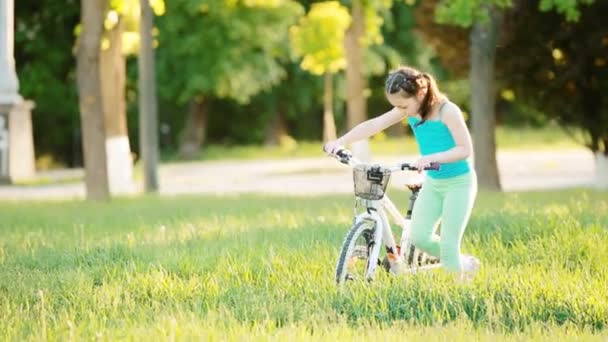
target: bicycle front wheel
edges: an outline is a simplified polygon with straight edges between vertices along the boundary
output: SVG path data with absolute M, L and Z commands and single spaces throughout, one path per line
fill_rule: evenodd
M 341 284 L 349 280 L 356 280 L 360 279 L 371 280 L 374 271 L 378 263 L 376 250 L 375 233 L 376 226 L 374 221 L 368 220 L 363 220 L 354 224 L 346 236 L 342 246 L 336 268 L 336 283 Z M 375 255 L 376 257 L 369 257 Z

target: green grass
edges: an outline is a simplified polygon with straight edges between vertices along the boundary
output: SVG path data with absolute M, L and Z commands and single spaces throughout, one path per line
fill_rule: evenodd
M 608 331 L 608 193 L 576 190 L 564 192 L 481 194 L 463 242 L 463 252 L 478 255 L 484 266 L 472 284 L 459 284 L 441 271 L 396 280 L 382 275 L 370 285 L 356 283 L 340 291 L 334 284 L 333 273 L 339 247 L 351 221 L 352 199 L 348 196 L 305 198 L 243 196 L 239 197 L 150 197 L 116 200 L 110 203 L 56 202 L 1 203 L 0 224 L 0 335 L 5 340 L 133 339 L 138 340 L 358 340 L 508 340 L 606 340 Z M 408 194 L 393 194 L 394 200 L 403 209 Z
M 320 141 L 290 141 L 280 146 L 273 146 L 267 147 L 255 145 L 240 145 L 236 146 L 214 145 L 207 145 L 197 159 L 202 160 L 247 159 L 270 159 L 293 158 L 318 157 L 322 154 Z M 561 129 L 557 126 L 550 125 L 543 128 L 522 128 L 498 127 L 496 131 L 497 149 L 502 150 L 546 150 L 584 148 Z M 406 137 L 392 138 L 381 134 L 370 140 L 370 149 L 373 154 L 378 155 L 411 154 L 418 153 L 418 148 L 413 137 Z M 180 159 L 175 153 L 168 153 L 163 156 L 163 161 L 175 161 Z

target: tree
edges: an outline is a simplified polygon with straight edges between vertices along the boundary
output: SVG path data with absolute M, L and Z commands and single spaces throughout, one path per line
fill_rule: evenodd
M 81 35 L 79 39 L 77 53 L 77 73 L 79 93 L 79 102 L 82 128 L 85 171 L 85 181 L 87 198 L 91 200 L 109 200 L 109 187 L 107 173 L 104 112 L 102 97 L 100 70 L 100 47 L 103 30 L 103 19 L 107 4 L 106 0 L 81 0 Z
M 180 103 L 189 103 L 190 108 L 182 136 L 180 151 L 184 157 L 193 157 L 199 151 L 204 139 L 208 117 L 205 99 L 213 97 L 233 99 L 241 103 L 246 103 L 255 95 L 276 85 L 286 75 L 281 61 L 288 56 L 288 45 L 287 28 L 292 25 L 303 12 L 302 6 L 292 1 L 283 1 L 263 0 L 252 2 L 220 2 L 208 0 L 175 0 L 167 3 L 167 13 L 158 21 L 160 29 L 158 59 L 161 92 L 167 96 L 176 98 Z
M 497 49 L 503 58 L 498 64 L 499 76 L 508 88 L 513 89 L 516 98 L 544 112 L 550 117 L 556 119 L 566 131 L 583 130 L 582 142 L 595 154 L 597 175 L 596 185 L 600 188 L 608 188 L 608 101 L 604 95 L 608 90 L 608 27 L 602 23 L 608 8 L 608 2 L 597 2 L 592 5 L 579 7 L 576 12 L 564 10 L 568 14 L 565 21 L 563 16 L 551 11 L 549 7 L 541 7 L 541 12 L 534 8 L 536 4 L 525 1 L 517 1 L 512 10 L 506 13 L 504 45 Z M 573 132 L 574 137 L 580 136 Z
M 327 1 L 313 4 L 308 14 L 299 21 L 298 25 L 291 27 L 290 32 L 291 44 L 296 54 L 303 57 L 301 68 L 317 75 L 324 75 L 324 98 L 323 127 L 323 141 L 336 140 L 336 130 L 333 112 L 333 74 L 345 67 L 344 49 L 342 44 L 345 32 L 350 23 L 350 16 L 347 9 L 335 1 Z
M 363 0 L 353 0 L 351 3 L 351 24 L 346 33 L 344 43 L 347 63 L 346 70 L 346 109 L 347 113 L 346 124 L 349 130 L 367 119 L 367 109 L 365 91 L 367 84 L 366 80 L 363 74 L 363 55 L 364 51 L 363 40 L 366 32 L 365 13 L 365 5 Z M 354 142 L 352 148 L 354 154 L 358 156 L 361 160 L 369 159 L 369 149 L 367 141 Z
M 138 54 L 140 42 L 139 35 L 141 11 L 140 0 L 112 0 L 105 17 L 105 33 L 102 45 L 101 60 L 101 71 L 104 107 L 106 122 L 106 139 L 108 159 L 108 167 L 110 186 L 112 192 L 130 191 L 133 186 L 133 162 L 127 126 L 126 71 L 126 56 Z M 159 16 L 164 10 L 164 0 L 152 0 L 149 5 L 147 1 L 146 6 L 152 5 Z M 148 175 L 146 169 L 143 175 Z M 147 83 L 146 86 L 153 86 Z
M 106 133 L 106 146 L 108 170 L 108 179 L 111 193 L 128 192 L 133 186 L 133 162 L 131 156 L 131 148 L 128 134 L 126 112 L 126 61 L 123 49 L 123 38 L 125 22 L 123 15 L 117 11 L 115 1 L 113 1 L 105 16 L 105 30 L 100 53 L 100 71 Z

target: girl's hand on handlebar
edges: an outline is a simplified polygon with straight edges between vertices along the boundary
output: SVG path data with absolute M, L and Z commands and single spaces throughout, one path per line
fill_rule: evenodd
M 329 141 L 323 145 L 323 151 L 327 153 L 329 155 L 334 156 L 339 150 L 343 149 L 343 147 L 339 142 L 338 140 L 332 140 L 334 141 Z
M 425 168 L 429 168 L 433 162 L 432 160 L 431 160 L 426 157 L 421 157 L 414 163 L 411 165 L 418 169 L 418 173 L 421 173 Z

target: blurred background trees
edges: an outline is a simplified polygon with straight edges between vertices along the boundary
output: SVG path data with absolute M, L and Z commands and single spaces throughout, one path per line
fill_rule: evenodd
M 160 84 L 159 90 L 162 99 L 178 106 L 188 104 L 185 116 L 185 123 L 179 130 L 179 152 L 183 157 L 192 158 L 196 156 L 206 139 L 208 122 L 214 111 L 210 106 L 210 99 L 226 99 L 242 104 L 250 103 L 252 97 L 278 84 L 286 75 L 284 64 L 289 57 L 288 29 L 304 12 L 302 6 L 294 1 L 276 1 L 272 0 L 240 2 L 204 0 L 176 0 L 167 3 L 167 14 L 158 21 L 159 35 L 158 63 Z M 239 124 L 234 120 L 229 120 L 229 124 Z M 250 117 L 255 117 L 257 113 L 249 113 Z
M 295 54 L 302 58 L 301 68 L 314 74 L 324 76 L 323 115 L 323 141 L 336 140 L 336 130 L 333 109 L 333 74 L 345 68 L 346 64 L 343 45 L 346 29 L 351 25 L 351 19 L 347 9 L 335 1 L 328 1 L 313 4 L 308 14 L 299 21 L 297 25 L 290 27 L 290 41 Z
M 589 0 L 489 1 L 454 1 L 450 2 L 426 1 L 342 1 L 350 16 L 350 26 L 344 30 L 344 69 L 333 73 L 333 104 L 324 99 L 325 80 L 304 70 L 300 63 L 305 53 L 298 52 L 296 39 L 288 31 L 310 12 L 313 1 L 279 0 L 226 1 L 196 0 L 171 0 L 155 22 L 156 68 L 158 81 L 160 150 L 163 155 L 180 155 L 187 158 L 200 158 L 207 144 L 262 144 L 273 145 L 301 140 L 323 140 L 323 112 L 332 109 L 338 135 L 365 119 L 382 113 L 389 109 L 382 92 L 386 72 L 399 64 L 411 64 L 436 75 L 441 89 L 462 107 L 472 124 L 477 153 L 495 153 L 495 148 L 484 142 L 480 134 L 491 136 L 496 125 L 545 125 L 555 120 L 568 130 L 583 130 L 582 142 L 597 154 L 598 163 L 608 157 L 608 105 L 600 94 L 607 90 L 606 63 L 608 32 L 600 17 L 606 10 L 606 2 Z M 36 101 L 33 119 L 36 149 L 40 168 L 56 165 L 79 166 L 83 164 L 82 138 L 76 82 L 76 42 L 80 34 L 80 1 L 72 0 L 59 4 L 49 1 L 21 0 L 15 3 L 15 57 L 23 95 Z M 138 8 L 139 0 L 109 1 L 104 15 L 106 26 L 105 38 L 110 43 L 113 31 L 122 29 L 122 54 L 113 55 L 124 67 L 124 86 L 113 88 L 112 119 L 106 125 L 127 136 L 130 150 L 139 158 L 137 49 L 128 52 L 138 18 L 127 10 L 132 5 Z M 489 24 L 486 4 L 494 4 L 502 18 L 496 25 L 494 74 L 486 77 L 495 84 L 491 87 L 469 84 L 469 78 L 486 69 L 472 65 L 475 48 L 476 26 Z M 395 126 L 388 134 L 401 135 L 408 131 L 402 126 Z M 489 101 L 477 111 L 472 96 Z M 115 46 L 101 43 L 100 49 Z M 487 51 L 480 56 L 485 61 Z M 482 164 L 492 166 L 491 160 Z
M 608 100 L 605 95 L 608 85 L 608 26 L 602 23 L 605 13 L 608 13 L 608 1 L 578 1 L 584 3 L 574 12 L 570 7 L 560 6 L 560 2 L 543 1 L 546 11 L 538 11 L 527 1 L 517 1 L 513 12 L 508 13 L 505 22 L 505 37 L 503 45 L 497 49 L 502 58 L 498 63 L 499 77 L 504 83 L 505 87 L 513 90 L 515 102 L 542 111 L 546 117 L 552 119 L 594 153 L 596 160 L 597 186 L 608 189 Z M 551 11 L 552 6 L 556 6 L 562 14 Z M 569 19 L 564 21 L 563 13 Z

